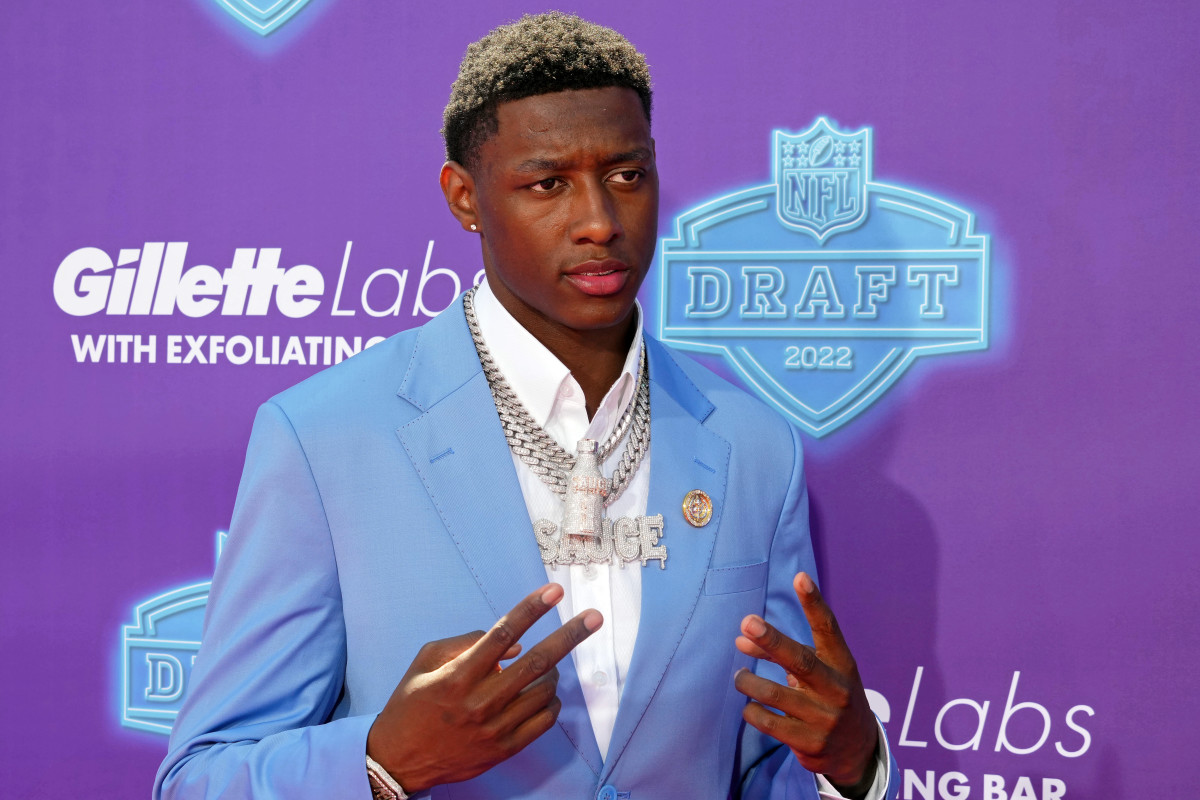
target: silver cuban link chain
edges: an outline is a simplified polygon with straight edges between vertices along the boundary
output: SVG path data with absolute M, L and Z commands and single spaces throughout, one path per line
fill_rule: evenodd
M 474 309 L 474 295 L 477 289 L 472 287 L 463 297 L 465 317 L 485 376 L 492 394 L 506 439 L 513 453 L 559 496 L 566 494 L 568 476 L 576 461 L 576 456 L 568 452 L 535 421 L 507 382 L 484 341 Z M 610 481 L 611 487 L 605 502 L 606 506 L 611 505 L 622 493 L 635 473 L 649 447 L 650 435 L 650 398 L 646 350 L 644 340 L 639 357 L 638 380 L 635 396 L 626 406 L 612 434 L 599 448 L 598 460 L 601 464 L 628 434 L 624 449 Z

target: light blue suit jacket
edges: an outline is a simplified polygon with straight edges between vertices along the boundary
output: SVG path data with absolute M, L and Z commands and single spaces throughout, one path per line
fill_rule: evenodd
M 228 542 L 215 574 L 200 654 L 155 787 L 156 797 L 371 798 L 364 765 L 366 733 L 423 643 L 487 627 L 547 579 L 512 462 L 459 302 L 422 328 L 402 333 L 264 403 L 256 419 Z M 571 658 L 559 664 L 562 710 L 557 725 L 516 756 L 470 781 L 434 787 L 433 798 L 815 798 L 813 779 L 786 749 L 741 722 L 744 699 L 732 686 L 736 669 L 756 665 L 732 646 L 742 616 L 758 612 L 800 641 L 812 641 L 790 583 L 798 569 L 814 573 L 798 433 L 763 404 L 648 337 L 652 419 L 652 460 L 648 512 L 664 514 L 668 565 L 644 568 L 641 624 L 607 759 L 601 760 Z M 714 507 L 711 523 L 698 529 L 684 521 L 680 503 L 692 488 L 708 492 Z M 559 623 L 551 612 L 525 635 L 526 646 L 547 636 Z M 757 664 L 760 673 L 783 679 L 773 664 Z

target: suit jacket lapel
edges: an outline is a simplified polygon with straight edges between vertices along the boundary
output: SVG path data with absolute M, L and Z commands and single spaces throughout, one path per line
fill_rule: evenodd
M 482 373 L 459 300 L 420 331 L 411 361 L 398 394 L 424 412 L 396 432 L 440 517 L 497 618 L 511 610 L 523 597 L 547 581 L 522 494 L 486 379 Z M 601 761 L 572 659 L 566 658 L 559 663 L 558 693 L 564 704 L 557 724 L 594 772 L 599 772 Z M 523 638 L 527 648 L 552 633 L 559 625 L 558 615 L 552 611 L 543 616 Z
M 702 423 L 713 408 L 660 343 L 647 337 L 651 382 L 651 469 L 647 513 L 664 515 L 664 543 L 669 552 L 664 570 L 652 563 L 643 569 L 641 615 L 635 648 L 605 764 L 605 778 L 619 758 L 648 707 L 687 628 L 703 586 L 723 515 L 730 448 L 728 442 L 705 428 Z M 707 492 L 713 503 L 712 519 L 705 527 L 695 528 L 686 521 L 682 512 L 683 497 L 694 488 Z

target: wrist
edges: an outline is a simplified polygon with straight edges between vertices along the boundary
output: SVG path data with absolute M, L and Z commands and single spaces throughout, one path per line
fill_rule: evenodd
M 858 780 L 849 784 L 840 783 L 827 774 L 826 778 L 842 797 L 854 800 L 865 797 L 873 786 L 880 760 L 879 749 L 880 743 L 877 735 L 876 740 L 866 762 L 862 773 Z
M 860 780 L 855 784 L 847 786 L 837 783 L 830 779 L 830 783 L 843 797 L 852 800 L 857 800 L 866 796 L 874 782 L 876 767 L 875 759 L 871 758 Z
M 366 755 L 366 767 L 372 794 L 373 800 L 408 800 L 409 796 L 392 775 L 369 755 Z
M 366 746 L 366 766 L 374 800 L 407 800 L 412 793 L 421 789 L 410 777 L 400 774 L 398 765 L 407 763 L 402 753 L 397 754 L 395 746 L 390 746 L 381 732 L 379 717 L 368 731 Z

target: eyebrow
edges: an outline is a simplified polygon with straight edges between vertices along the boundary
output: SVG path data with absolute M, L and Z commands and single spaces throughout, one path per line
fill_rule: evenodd
M 513 169 L 519 173 L 533 173 L 564 170 L 571 166 L 572 161 L 549 158 L 531 158 L 520 163 Z M 651 153 L 647 148 L 636 148 L 632 150 L 608 155 L 600 160 L 605 165 L 623 162 L 638 161 L 650 161 Z

